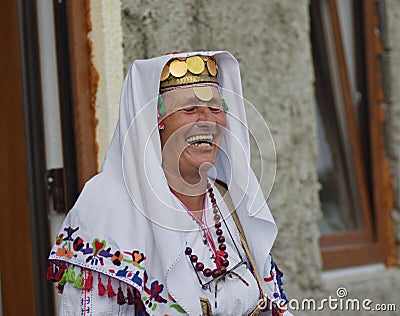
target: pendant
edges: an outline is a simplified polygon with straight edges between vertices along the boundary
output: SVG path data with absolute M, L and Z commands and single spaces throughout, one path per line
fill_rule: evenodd
M 208 244 L 208 241 L 205 235 L 203 235 L 202 238 L 203 244 L 206 245 Z

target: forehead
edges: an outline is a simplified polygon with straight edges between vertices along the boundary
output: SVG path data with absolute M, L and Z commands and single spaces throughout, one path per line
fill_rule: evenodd
M 196 86 L 184 87 L 165 92 L 161 95 L 165 106 L 172 106 L 176 108 L 193 105 L 219 105 L 222 103 L 218 88 L 214 86 L 206 86 L 194 85 Z

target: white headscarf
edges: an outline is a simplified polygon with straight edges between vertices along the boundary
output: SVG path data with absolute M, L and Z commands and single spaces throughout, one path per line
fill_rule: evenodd
M 197 229 L 196 225 L 172 195 L 161 166 L 161 146 L 157 126 L 157 98 L 159 90 L 160 76 L 163 67 L 170 59 L 198 55 L 215 56 L 218 68 L 218 78 L 222 96 L 230 107 L 227 116 L 227 128 L 229 132 L 224 135 L 213 172 L 218 179 L 228 184 L 230 193 L 258 270 L 262 272 L 277 233 L 277 228 L 266 203 L 259 184 L 250 166 L 250 146 L 238 63 L 230 53 L 217 51 L 173 54 L 152 59 L 135 61 L 128 72 L 122 89 L 119 120 L 101 172 L 87 182 L 78 200 L 67 216 L 49 258 L 53 260 L 65 262 L 107 275 L 133 286 L 157 305 L 155 311 L 146 305 L 149 314 L 167 312 L 172 304 L 177 304 L 189 314 L 196 315 L 202 314 L 196 286 L 198 282 L 192 267 L 184 253 L 186 246 L 185 231 Z

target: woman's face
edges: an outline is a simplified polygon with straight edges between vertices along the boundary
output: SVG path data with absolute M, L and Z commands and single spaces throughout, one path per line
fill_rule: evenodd
M 163 168 L 171 173 L 176 174 L 176 171 L 184 179 L 196 179 L 199 175 L 199 171 L 207 171 L 215 162 L 219 146 L 226 127 L 226 118 L 223 110 L 222 103 L 217 87 L 198 87 L 181 88 L 167 92 L 162 95 L 163 102 L 167 112 L 167 116 L 163 120 L 165 127 L 160 133 L 161 144 L 163 153 Z

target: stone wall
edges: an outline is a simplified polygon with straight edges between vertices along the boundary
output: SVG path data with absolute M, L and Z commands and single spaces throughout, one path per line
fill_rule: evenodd
M 384 31 L 382 39 L 383 45 L 383 70 L 386 116 L 386 126 L 385 135 L 387 148 L 390 162 L 391 162 L 393 181 L 395 193 L 395 208 L 393 211 L 394 224 L 397 241 L 400 245 L 400 71 L 400 0 L 386 0 L 382 6 L 381 15 L 382 26 Z M 400 259 L 400 246 L 398 246 L 398 256 Z
M 320 213 L 318 194 L 319 185 L 317 180 L 316 159 L 317 148 L 312 64 L 310 47 L 308 1 L 304 0 L 298 1 L 283 0 L 264 1 L 260 0 L 247 2 L 237 1 L 128 1 L 122 3 L 122 16 L 125 70 L 134 59 L 152 57 L 171 51 L 214 50 L 227 50 L 234 54 L 240 63 L 245 97 L 260 111 L 268 125 L 275 141 L 277 157 L 277 169 L 275 183 L 268 202 L 280 229 L 279 237 L 273 250 L 276 259 L 286 273 L 287 291 L 289 296 L 319 287 L 321 266 L 318 244 L 319 233 L 317 224 Z M 264 192 L 269 192 L 269 181 L 263 182 Z M 263 156 L 264 164 L 270 163 L 270 157 Z M 251 111 L 248 120 L 252 121 Z

